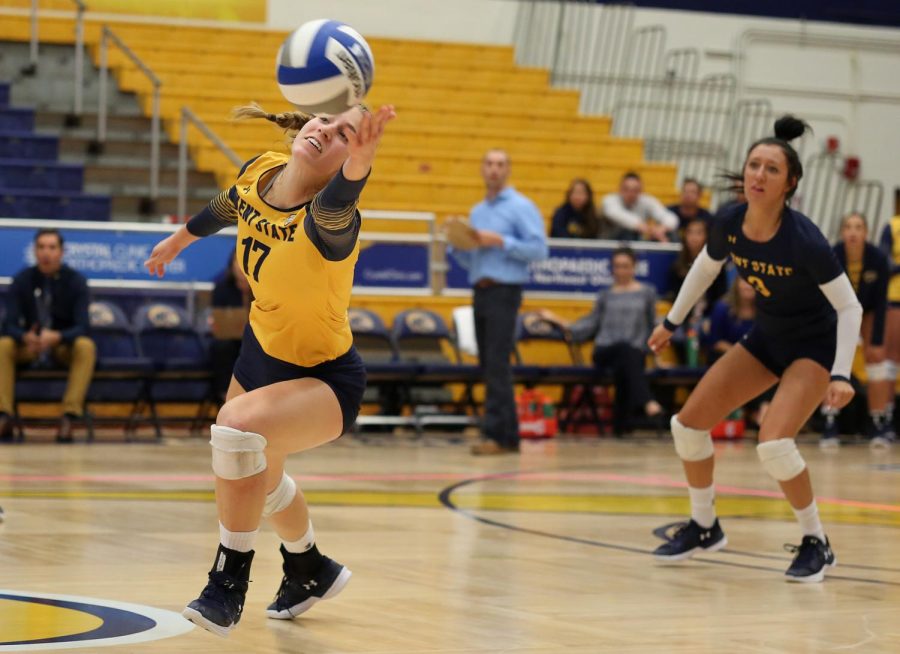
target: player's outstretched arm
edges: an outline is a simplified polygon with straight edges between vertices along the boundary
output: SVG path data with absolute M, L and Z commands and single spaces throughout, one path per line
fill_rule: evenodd
M 165 267 L 173 261 L 184 248 L 200 238 L 190 233 L 185 225 L 182 225 L 176 232 L 159 242 L 152 250 L 149 258 L 144 262 L 144 266 L 148 269 L 149 274 L 160 277 L 164 277 Z
M 396 117 L 396 113 L 392 105 L 385 105 L 373 114 L 365 111 L 357 131 L 345 130 L 350 155 L 343 165 L 343 173 L 345 178 L 350 181 L 361 180 L 367 176 L 374 162 L 376 151 L 388 122 Z

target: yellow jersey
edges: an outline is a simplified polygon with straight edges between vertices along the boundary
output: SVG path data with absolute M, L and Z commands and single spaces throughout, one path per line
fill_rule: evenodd
M 888 300 L 892 303 L 900 303 L 900 275 L 897 271 L 900 266 L 900 215 L 893 217 L 885 227 L 881 239 L 881 247 L 889 259 L 892 273 L 888 288 Z
M 260 177 L 285 165 L 290 158 L 287 154 L 268 152 L 245 164 L 234 186 L 223 192 L 210 203 L 209 209 L 220 218 L 237 223 L 238 230 L 236 258 L 254 293 L 249 316 L 250 326 L 264 351 L 272 357 L 300 366 L 309 367 L 334 359 L 347 352 L 353 344 L 348 315 L 354 271 L 360 247 L 356 238 L 349 255 L 338 260 L 329 260 L 318 234 L 315 219 L 326 210 L 318 206 L 315 198 L 309 203 L 286 210 L 274 207 L 261 198 Z M 355 203 L 347 209 L 347 223 L 359 219 Z

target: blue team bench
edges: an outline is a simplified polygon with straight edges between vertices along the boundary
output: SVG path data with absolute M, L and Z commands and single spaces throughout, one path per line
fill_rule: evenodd
M 10 218 L 35 218 L 100 221 L 110 221 L 111 201 L 108 196 L 87 195 L 76 191 L 52 191 L 12 188 L 0 188 L 0 216 Z
M 192 430 L 196 431 L 209 422 L 209 412 L 215 406 L 208 348 L 208 334 L 202 325 L 194 325 L 185 309 L 173 303 L 146 301 L 129 317 L 116 301 L 93 300 L 90 305 L 91 337 L 97 347 L 97 365 L 87 394 L 85 422 L 88 440 L 92 440 L 95 421 L 123 425 L 126 438 L 131 439 L 140 423 L 150 423 L 157 439 L 163 437 L 162 426 L 165 422 L 189 422 Z M 34 364 L 20 369 L 16 378 L 16 407 L 14 421 L 19 441 L 24 438 L 24 426 L 18 408 L 21 403 L 57 403 L 64 393 L 68 371 L 50 363 Z M 100 418 L 94 415 L 93 406 L 110 403 L 131 406 L 126 416 Z M 189 412 L 163 417 L 156 407 L 162 404 L 189 406 Z
M 0 188 L 13 189 L 34 189 L 48 191 L 81 191 L 83 186 L 84 168 L 76 164 L 59 163 L 51 160 L 39 161 L 24 159 L 18 159 L 0 158 Z
M 0 130 L 34 131 L 34 111 L 30 109 L 26 109 L 3 107 L 0 110 Z
M 0 130 L 0 159 L 8 159 L 48 161 L 55 161 L 58 156 L 58 138 L 54 136 L 34 134 L 28 131 L 8 130 Z

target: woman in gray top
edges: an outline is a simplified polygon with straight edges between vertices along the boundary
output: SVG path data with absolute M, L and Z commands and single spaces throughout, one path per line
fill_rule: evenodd
M 646 417 L 653 418 L 661 415 L 662 407 L 653 399 L 645 373 L 646 340 L 655 326 L 656 312 L 656 292 L 652 287 L 635 280 L 636 254 L 631 248 L 621 247 L 612 254 L 613 285 L 609 288 L 601 290 L 591 313 L 572 323 L 546 309 L 539 314 L 546 320 L 559 324 L 578 343 L 594 338 L 593 362 L 598 369 L 612 369 L 616 389 L 614 408 L 614 431 L 617 435 L 628 431 L 630 419 L 639 409 Z

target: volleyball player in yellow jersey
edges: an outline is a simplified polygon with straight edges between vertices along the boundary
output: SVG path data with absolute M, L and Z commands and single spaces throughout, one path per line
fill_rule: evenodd
M 883 251 L 888 257 L 891 267 L 891 275 L 888 288 L 888 307 L 885 330 L 885 343 L 888 369 L 887 374 L 889 379 L 896 385 L 898 370 L 900 366 L 900 214 L 892 218 L 883 230 L 880 244 Z M 890 430 L 888 434 L 888 440 L 893 442 L 896 438 L 893 413 L 895 398 L 892 391 L 887 407 L 886 423 Z
M 347 317 L 361 221 L 356 205 L 372 165 L 385 126 L 395 115 L 393 107 L 382 107 L 374 116 L 360 106 L 334 117 L 296 113 L 268 114 L 255 105 L 237 110 L 237 117 L 261 117 L 277 123 L 294 137 L 290 155 L 268 152 L 244 164 L 234 185 L 215 198 L 207 208 L 155 247 L 145 265 L 152 274 L 162 276 L 165 268 L 187 245 L 232 223 L 238 225 L 237 256 L 255 297 L 227 398 L 211 428 L 212 467 L 216 477 L 216 496 L 221 540 L 205 590 L 182 613 L 188 620 L 225 637 L 240 619 L 249 580 L 253 544 L 262 517 L 269 518 L 282 541 L 284 579 L 267 613 L 271 618 L 292 619 L 319 601 L 335 596 L 349 580 L 350 570 L 318 552 L 305 498 L 282 468 L 287 455 L 319 446 L 338 437 L 355 422 L 365 385 L 365 370 L 354 347 Z

